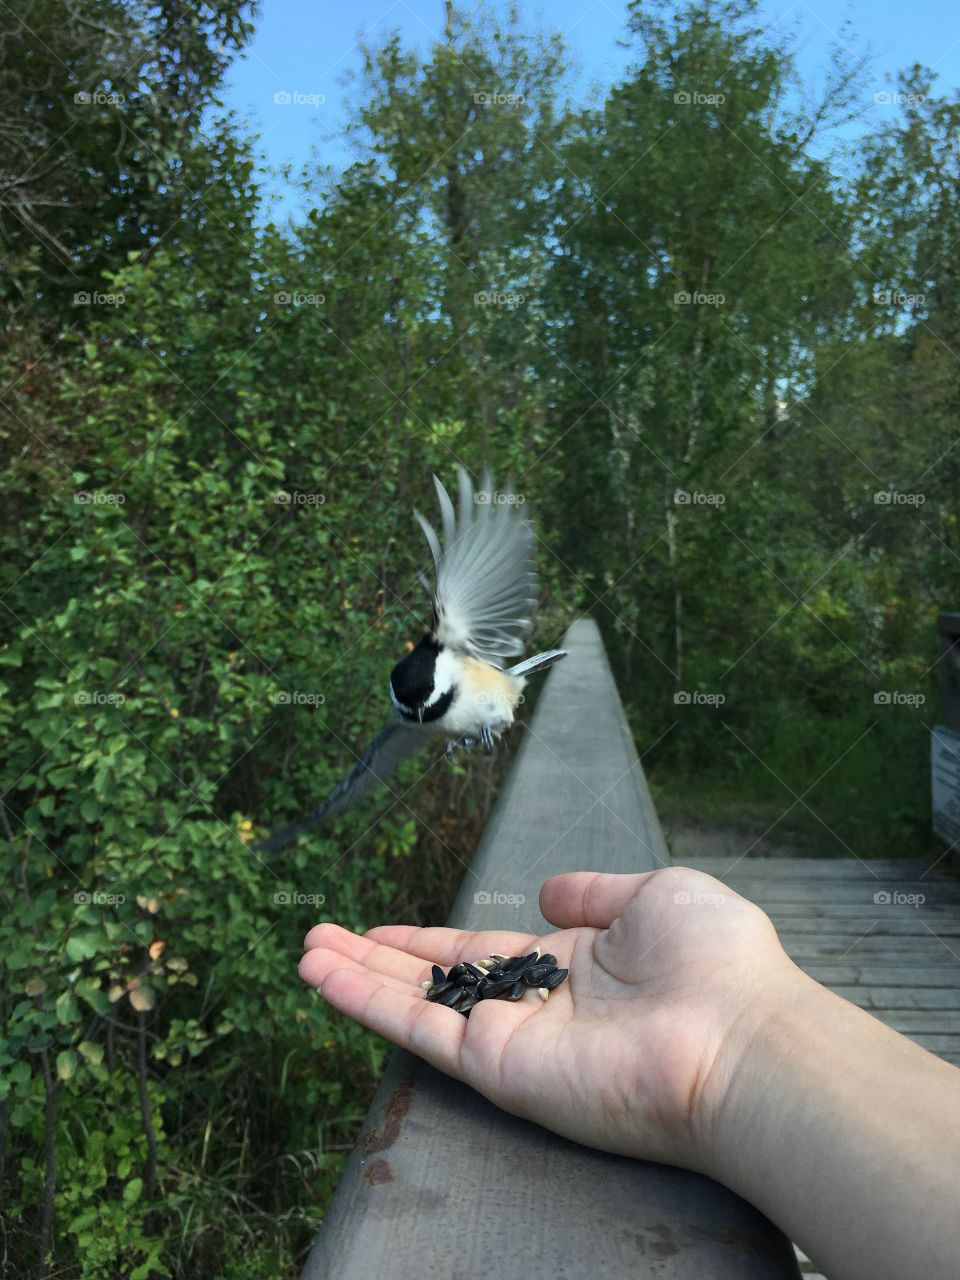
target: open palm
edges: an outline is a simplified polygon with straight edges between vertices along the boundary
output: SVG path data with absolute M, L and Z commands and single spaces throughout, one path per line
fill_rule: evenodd
M 680 867 L 636 875 L 573 873 L 547 880 L 541 892 L 541 911 L 560 931 L 540 937 L 524 933 L 476 932 L 397 925 L 376 927 L 362 938 L 333 924 L 320 924 L 308 934 L 299 973 L 336 1008 L 474 1088 L 501 1107 L 591 1147 L 701 1168 L 706 1130 L 748 1037 L 743 1031 L 762 1014 L 760 994 L 770 986 L 771 968 L 780 968 L 785 983 L 794 969 L 764 913 L 710 876 Z M 480 1001 L 468 1018 L 425 999 L 421 986 L 434 963 L 446 967 L 494 953 L 520 955 L 537 946 L 556 955 L 570 977 L 543 1002 L 531 991 L 518 1002 Z

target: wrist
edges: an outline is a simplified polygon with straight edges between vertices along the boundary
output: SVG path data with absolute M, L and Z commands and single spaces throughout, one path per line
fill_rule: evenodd
M 759 982 L 743 993 L 741 1001 L 729 1012 L 717 1034 L 715 1053 L 705 1067 L 691 1103 L 691 1130 L 697 1170 L 729 1185 L 738 1183 L 745 1135 L 764 1123 L 764 1105 L 780 1096 L 788 1073 L 801 1053 L 806 1030 L 820 1018 L 832 995 L 783 954 Z

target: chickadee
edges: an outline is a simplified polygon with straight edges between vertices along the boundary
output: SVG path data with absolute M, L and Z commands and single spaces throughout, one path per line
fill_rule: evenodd
M 434 477 L 442 518 L 443 546 L 426 518 L 414 511 L 431 550 L 436 575 L 431 629 L 390 674 L 390 695 L 395 712 L 348 776 L 304 818 L 252 847 L 266 852 L 284 847 L 317 821 L 340 812 L 366 797 L 406 758 L 432 740 L 445 740 L 448 757 L 458 747 L 470 748 L 478 744 L 488 751 L 510 725 L 528 676 L 547 668 L 567 654 L 562 650 L 549 650 L 505 669 L 504 660 L 522 654 L 536 599 L 532 528 L 520 515 L 511 491 L 496 495 L 488 472 L 476 494 L 467 471 L 459 466 L 459 517 L 440 479 Z M 420 581 L 431 591 L 430 582 L 421 574 Z

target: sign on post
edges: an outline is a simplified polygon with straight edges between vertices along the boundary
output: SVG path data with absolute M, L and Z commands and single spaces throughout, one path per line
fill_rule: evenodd
M 933 827 L 936 834 L 951 847 L 951 852 L 955 858 L 960 850 L 960 734 L 939 725 L 932 730 L 931 774 L 932 792 Z

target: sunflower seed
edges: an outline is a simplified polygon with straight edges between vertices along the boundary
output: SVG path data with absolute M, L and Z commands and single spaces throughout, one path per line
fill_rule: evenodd
M 523 974 L 523 980 L 527 986 L 534 987 L 538 987 L 542 985 L 542 980 L 554 971 L 554 966 L 550 964 L 538 964 L 529 967 Z
M 512 1002 L 520 1000 L 528 987 L 537 989 L 539 997 L 545 1001 L 551 992 L 567 978 L 569 970 L 556 968 L 556 956 L 541 953 L 537 946 L 532 952 L 519 956 L 507 957 L 494 953 L 475 962 L 463 961 L 454 964 L 445 976 L 439 965 L 432 965 L 433 978 L 419 984 L 426 992 L 426 998 L 468 1016 L 473 1007 L 482 999 L 504 999 Z
M 560 985 L 568 976 L 568 969 L 556 969 L 543 980 L 542 986 L 549 991 L 551 991 Z
M 508 991 L 515 985 L 516 979 L 515 975 L 509 974 L 495 981 L 488 980 L 478 986 L 478 991 L 482 998 L 487 999 L 496 998 Z

